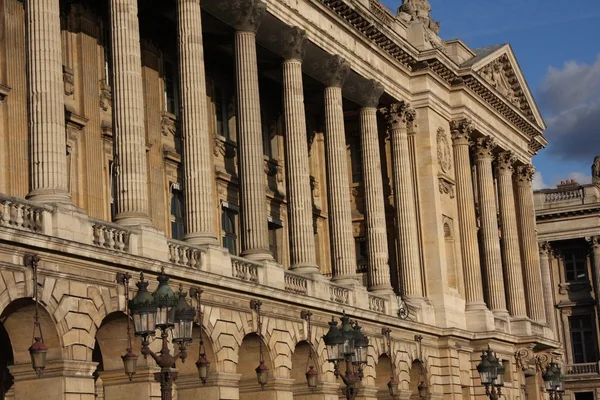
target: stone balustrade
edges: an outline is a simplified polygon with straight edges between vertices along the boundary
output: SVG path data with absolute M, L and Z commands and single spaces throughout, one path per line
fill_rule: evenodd
M 286 271 L 284 275 L 285 285 L 285 289 L 286 291 L 304 295 L 308 295 L 308 287 L 310 280 L 309 278 L 300 274 L 290 271 Z
M 347 305 L 351 304 L 350 303 L 350 289 L 343 286 L 330 283 L 329 290 L 330 300 L 336 303 Z
M 119 225 L 99 220 L 90 219 L 92 234 L 92 244 L 99 247 L 122 252 L 130 252 L 130 237 L 132 233 L 130 230 L 126 229 Z
M 44 212 L 49 212 L 53 209 L 48 206 L 42 205 L 17 198 L 5 196 L 0 196 L 0 226 L 6 226 L 16 229 L 20 229 L 32 232 L 43 232 Z
M 369 293 L 368 297 L 369 301 L 369 310 L 378 313 L 385 314 L 388 312 L 386 308 L 386 304 L 387 302 L 385 298 Z
M 545 202 L 555 202 L 573 200 L 578 199 L 582 199 L 584 196 L 584 192 L 583 188 L 575 188 L 577 189 L 563 190 L 558 190 L 547 192 L 545 194 Z
M 583 375 L 600 374 L 600 362 L 593 362 L 591 363 L 567 364 L 565 367 L 565 373 L 567 377 L 575 375 Z
M 254 283 L 259 283 L 259 270 L 263 266 L 257 262 L 250 261 L 244 258 L 235 256 L 231 256 L 232 270 L 232 276 L 243 281 Z
M 169 261 L 175 264 L 197 269 L 201 269 L 205 252 L 205 250 L 198 246 L 194 246 L 184 242 L 170 239 L 168 241 L 169 253 Z

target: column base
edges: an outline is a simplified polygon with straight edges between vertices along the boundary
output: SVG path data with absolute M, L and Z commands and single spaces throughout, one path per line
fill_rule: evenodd
M 25 199 L 30 201 L 35 202 L 47 204 L 59 204 L 72 205 L 73 203 L 70 195 L 67 191 L 56 189 L 37 189 L 30 192 L 26 195 Z
M 468 331 L 479 332 L 495 331 L 495 322 L 493 313 L 489 310 L 484 302 L 478 302 L 476 303 L 467 303 L 465 310 L 466 326 Z
M 394 293 L 393 288 L 389 285 L 383 285 L 379 286 L 372 286 L 367 288 L 368 291 L 374 294 L 380 295 L 383 296 L 389 296 L 394 295 Z
M 320 272 L 319 266 L 315 264 L 311 264 L 299 263 L 290 266 L 289 270 L 295 272 L 302 274 L 319 274 Z
M 524 316 L 518 316 L 516 317 L 512 317 L 510 322 L 511 330 L 511 334 L 519 336 L 528 336 L 532 335 L 531 322 L 528 317 Z
M 123 212 L 115 215 L 115 222 L 122 226 L 132 227 L 135 226 L 151 226 L 151 221 L 150 217 L 147 213 L 139 212 Z
M 274 261 L 273 255 L 266 249 L 249 249 L 241 252 L 240 256 L 247 259 L 251 261 Z
M 332 276 L 331 281 L 339 285 L 350 286 L 356 285 L 360 283 L 359 281 L 359 277 L 355 275 L 338 275 L 333 277 Z
M 195 245 L 203 245 L 218 244 L 218 240 L 216 236 L 211 232 L 191 232 L 184 235 L 183 241 Z

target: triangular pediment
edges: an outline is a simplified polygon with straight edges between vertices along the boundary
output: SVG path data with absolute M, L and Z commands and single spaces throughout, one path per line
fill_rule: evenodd
M 466 62 L 478 76 L 501 96 L 517 108 L 528 120 L 545 130 L 545 124 L 512 50 L 509 44 L 480 49 L 475 50 L 478 55 Z

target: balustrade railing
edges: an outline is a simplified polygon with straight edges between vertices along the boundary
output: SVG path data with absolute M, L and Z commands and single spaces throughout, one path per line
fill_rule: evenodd
M 204 254 L 204 250 L 190 245 L 186 243 L 170 239 L 172 240 L 168 240 L 169 254 L 169 259 L 172 263 L 196 269 L 200 269 L 202 264 Z
M 329 290 L 330 296 L 330 300 L 337 303 L 344 304 L 349 304 L 349 295 L 350 289 L 330 283 Z
M 249 261 L 241 257 L 231 256 L 232 266 L 232 277 L 245 281 L 255 283 L 259 283 L 259 268 L 261 268 L 261 264 Z
M 130 248 L 129 247 L 131 232 L 121 226 L 104 221 L 96 220 L 90 218 L 92 233 L 92 244 L 104 248 L 116 251 L 129 252 Z
M 284 277 L 285 281 L 285 290 L 290 292 L 307 295 L 308 291 L 308 283 L 309 279 L 306 277 L 286 270 Z
M 386 311 L 386 301 L 385 299 L 369 293 L 368 298 L 369 296 L 369 310 L 378 313 L 380 313 L 384 314 Z
M 41 232 L 43 229 L 43 211 L 52 211 L 51 207 L 35 204 L 22 199 L 2 196 L 4 197 L 0 197 L 0 226 L 5 226 L 17 229 L 25 230 L 33 232 Z
M 567 376 L 577 375 L 600 374 L 599 362 L 594 362 L 591 363 L 567 364 L 565 370 Z
M 576 188 L 578 189 L 562 190 L 558 190 L 550 192 L 545 192 L 545 202 L 556 202 L 569 200 L 580 199 L 584 198 L 584 192 L 583 188 Z

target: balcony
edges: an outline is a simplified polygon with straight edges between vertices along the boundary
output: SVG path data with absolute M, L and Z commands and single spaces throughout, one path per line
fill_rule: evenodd
M 565 365 L 566 379 L 580 378 L 586 376 L 591 377 L 600 375 L 600 362 L 594 362 L 590 363 L 586 363 L 570 364 Z

